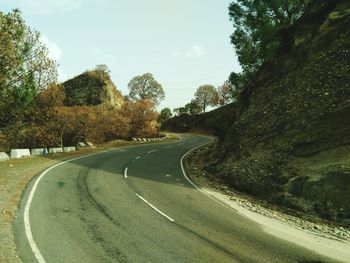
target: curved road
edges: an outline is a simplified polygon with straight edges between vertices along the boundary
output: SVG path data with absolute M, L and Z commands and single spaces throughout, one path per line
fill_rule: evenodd
M 183 135 L 181 141 L 125 147 L 65 162 L 47 171 L 40 181 L 33 180 L 24 193 L 19 215 L 15 224 L 15 233 L 20 254 L 24 262 L 248 262 L 311 262 L 330 262 L 332 261 L 294 244 L 282 240 L 267 234 L 255 223 L 220 205 L 203 194 L 190 184 L 184 176 L 180 163 L 182 156 L 191 149 L 210 141 L 210 137 L 187 135 Z M 23 214 L 27 214 L 30 224 L 25 228 Z M 29 245 L 28 238 L 33 243 Z M 33 186 L 37 188 L 34 193 Z

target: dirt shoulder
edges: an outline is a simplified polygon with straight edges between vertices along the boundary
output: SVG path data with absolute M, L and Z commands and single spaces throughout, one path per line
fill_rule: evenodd
M 47 168 L 62 161 L 89 154 L 115 148 L 139 144 L 150 143 L 152 142 L 132 142 L 117 140 L 100 146 L 96 148 L 87 148 L 77 151 L 69 153 L 50 155 L 47 157 L 31 157 L 0 162 L 0 227 L 0 262 L 21 262 L 16 249 L 12 227 L 13 220 L 15 219 L 23 190 L 24 191 L 31 179 Z
M 313 220 L 306 220 L 301 218 L 296 211 L 286 210 L 285 208 L 270 204 L 265 201 L 257 199 L 251 196 L 241 193 L 230 188 L 223 182 L 213 174 L 210 174 L 205 168 L 212 162 L 211 151 L 210 151 L 214 144 L 210 144 L 193 151 L 187 155 L 184 162 L 189 178 L 204 191 L 212 195 L 220 196 L 220 198 L 233 202 L 235 207 L 239 207 L 249 211 L 278 221 L 282 223 L 301 230 L 307 232 L 333 240 L 338 240 L 346 242 L 350 242 L 350 230 L 346 228 L 334 225 L 331 223 L 320 220 L 316 218 Z

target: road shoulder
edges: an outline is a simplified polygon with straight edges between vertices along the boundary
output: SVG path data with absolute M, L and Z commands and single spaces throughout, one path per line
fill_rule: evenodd
M 219 202 L 228 208 L 260 224 L 265 232 L 288 241 L 299 244 L 302 243 L 305 248 L 319 252 L 323 255 L 342 261 L 347 262 L 350 257 L 350 231 L 342 227 L 320 223 L 311 222 L 282 212 L 265 205 L 265 206 L 254 200 L 239 193 L 231 191 L 228 187 L 208 175 L 205 168 L 209 160 L 204 160 L 203 153 L 213 146 L 209 144 L 193 151 L 187 155 L 184 161 L 187 176 L 203 193 Z

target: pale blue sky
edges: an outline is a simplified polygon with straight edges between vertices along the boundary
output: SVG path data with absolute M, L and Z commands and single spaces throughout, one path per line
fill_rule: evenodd
M 41 32 L 44 41 L 50 48 L 51 54 L 60 64 L 59 71 L 61 80 L 77 75 L 86 70 L 93 68 L 98 64 L 107 64 L 112 72 L 112 79 L 124 95 L 128 93 L 127 85 L 132 77 L 148 72 L 153 73 L 154 77 L 163 85 L 167 98 L 161 103 L 160 108 L 167 106 L 172 108 L 181 106 L 190 101 L 197 87 L 203 84 L 211 84 L 218 86 L 226 80 L 230 72 L 240 70 L 229 36 L 234 31 L 228 16 L 228 6 L 231 0 L 0 0 L 0 10 L 7 11 L 17 7 L 21 10 L 28 25 Z

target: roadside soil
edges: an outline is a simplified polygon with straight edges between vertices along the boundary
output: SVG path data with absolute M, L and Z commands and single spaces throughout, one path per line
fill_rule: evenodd
M 228 200 L 230 200 L 239 206 L 255 213 L 271 218 L 298 229 L 330 239 L 335 240 L 350 242 L 350 229 L 335 225 L 330 222 L 325 221 L 318 218 L 314 218 L 311 220 L 306 220 L 299 217 L 298 212 L 275 205 L 270 204 L 265 201 L 263 201 L 230 188 L 222 182 L 214 175 L 209 173 L 205 168 L 215 160 L 210 154 L 213 143 L 211 143 L 193 151 L 186 156 L 184 163 L 187 173 L 190 179 L 203 190 L 207 193 L 207 190 L 214 192 Z
M 21 262 L 16 247 L 13 233 L 12 224 L 17 215 L 18 208 L 22 193 L 33 178 L 48 167 L 65 160 L 84 155 L 124 146 L 147 143 L 153 143 L 151 142 L 134 142 L 118 140 L 104 144 L 98 147 L 82 149 L 74 152 L 51 155 L 44 157 L 29 157 L 0 162 L 0 244 L 0 262 L 10 262 L 12 263 Z M 170 140 L 175 138 L 168 137 Z

